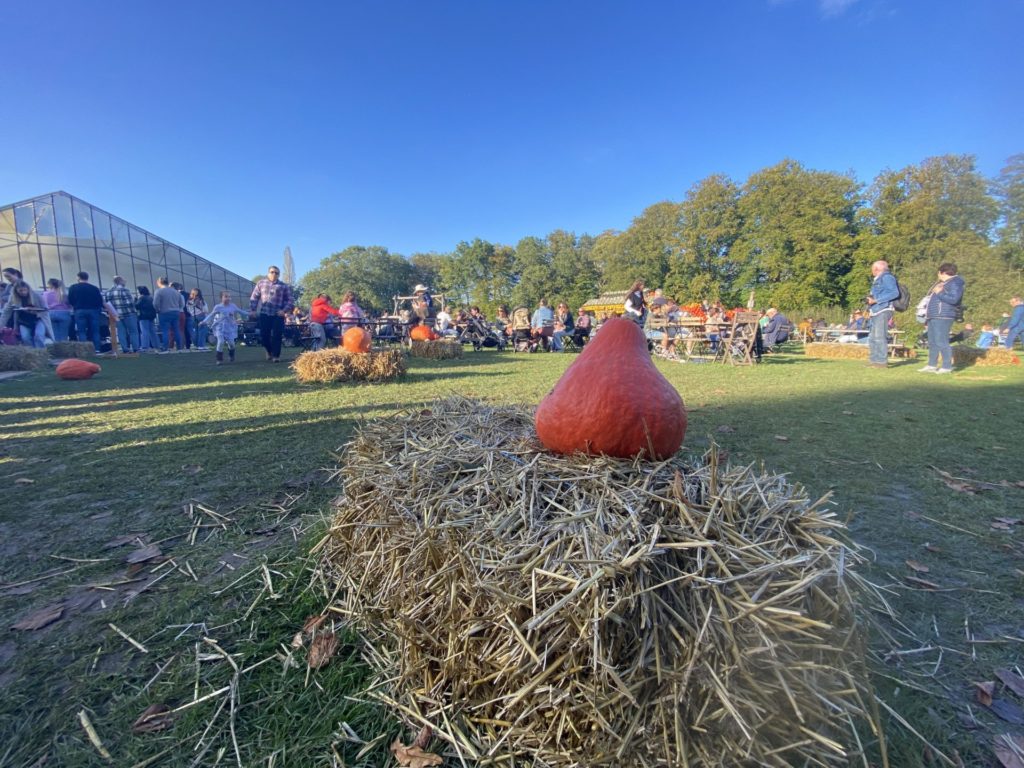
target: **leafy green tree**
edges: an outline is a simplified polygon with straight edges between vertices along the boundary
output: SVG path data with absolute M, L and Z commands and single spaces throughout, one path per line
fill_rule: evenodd
M 322 260 L 319 266 L 305 275 L 300 282 L 308 295 L 313 296 L 321 292 L 329 293 L 336 301 L 348 290 L 355 292 L 363 308 L 377 311 L 392 310 L 392 295 L 407 293 L 412 283 L 413 268 L 409 261 L 397 254 L 390 253 L 387 248 L 380 246 L 351 246 Z
M 554 274 L 551 264 L 551 256 L 544 240 L 537 237 L 525 237 L 516 244 L 514 255 L 514 283 L 511 293 L 511 304 L 517 306 L 536 307 L 540 298 L 549 297 L 554 278 Z
M 507 246 L 498 245 L 479 239 L 469 242 L 460 242 L 451 256 L 442 262 L 441 275 L 449 301 L 462 305 L 477 305 L 486 313 L 493 313 L 498 304 L 508 301 L 511 296 L 514 259 L 514 250 Z
M 412 269 L 411 284 L 406 290 L 405 296 L 417 284 L 421 284 L 431 288 L 436 292 L 443 292 L 445 288 L 441 279 L 444 263 L 450 258 L 450 254 L 441 254 L 434 252 L 420 252 L 410 255 L 409 260 Z
M 845 303 L 845 279 L 851 268 L 856 247 L 856 211 L 861 204 L 860 187 L 853 178 L 835 173 L 808 170 L 795 161 L 787 160 L 753 174 L 746 182 L 737 208 L 743 223 L 741 233 L 730 252 L 741 265 L 734 288 L 742 295 L 751 288 L 756 289 L 761 306 L 771 303 L 790 310 Z
M 604 269 L 602 277 L 603 290 L 627 290 L 636 279 L 644 280 L 648 287 L 663 287 L 671 263 L 680 254 L 681 205 L 670 201 L 663 201 L 650 206 L 634 219 L 630 227 L 606 246 L 607 250 L 601 253 Z
M 1018 268 L 1024 268 L 1024 154 L 1018 154 L 1010 157 L 992 187 L 1000 206 L 1001 224 L 998 232 L 1000 248 L 1004 256 L 1010 263 Z
M 596 295 L 599 276 L 591 257 L 594 242 L 594 238 L 586 235 L 578 237 L 573 233 L 562 230 L 556 230 L 548 235 L 545 241 L 545 245 L 550 256 L 551 282 L 547 295 L 552 302 L 565 301 L 572 310 L 577 310 L 580 305 Z

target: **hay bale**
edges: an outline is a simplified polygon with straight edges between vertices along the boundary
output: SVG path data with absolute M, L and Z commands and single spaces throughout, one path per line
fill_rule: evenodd
M 1003 347 L 993 347 L 985 349 L 962 345 L 953 345 L 953 366 L 975 366 L 982 367 L 1016 365 L 1020 365 L 1020 359 L 1012 350 L 1008 350 Z
M 412 340 L 410 344 L 410 353 L 412 357 L 430 359 L 456 359 L 463 357 L 463 351 L 461 343 L 451 340 L 420 341 Z
M 868 345 L 857 343 L 830 343 L 815 342 L 804 345 L 804 354 L 809 357 L 836 359 L 844 359 L 867 360 L 869 355 Z
M 0 345 L 0 371 L 27 371 L 34 370 L 48 366 L 50 357 L 46 349 L 40 349 L 24 346 Z
M 318 383 L 352 381 L 383 382 L 403 376 L 406 371 L 406 359 L 402 351 L 397 349 L 373 350 L 367 353 L 351 353 L 339 348 L 301 353 L 291 364 L 299 383 Z
M 317 548 L 332 616 L 352 616 L 366 638 L 365 658 L 381 675 L 371 690 L 416 729 L 427 720 L 460 757 L 503 765 L 594 766 L 845 765 L 856 744 L 853 723 L 877 724 L 870 714 L 854 597 L 868 588 L 851 569 L 860 559 L 830 531 L 842 527 L 823 501 L 812 502 L 782 477 L 718 465 L 717 451 L 692 466 L 680 455 L 659 464 L 544 453 L 538 448 L 530 412 L 455 399 L 361 427 L 347 449 L 340 473 L 344 486 L 329 533 Z
M 48 347 L 50 356 L 54 358 L 73 358 L 84 359 L 94 356 L 95 352 L 92 342 L 72 341 L 62 341 L 54 343 Z

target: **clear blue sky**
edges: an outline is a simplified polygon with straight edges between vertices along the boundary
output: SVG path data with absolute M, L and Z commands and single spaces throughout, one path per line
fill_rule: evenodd
M 300 274 L 349 244 L 382 245 L 396 252 L 445 251 L 474 236 L 505 244 L 560 228 L 582 233 L 624 228 L 648 205 L 664 199 L 680 200 L 693 182 L 720 171 L 741 182 L 752 172 L 790 157 L 812 168 L 854 173 L 866 183 L 885 167 L 898 168 L 941 153 L 974 153 L 984 174 L 995 175 L 1009 154 L 1024 152 L 1024 68 L 1020 52 L 1024 5 L 1020 0 L 749 0 L 650 2 L 479 0 L 387 2 L 124 2 L 60 0 L 43 4 L 2 0 L 0 204 L 61 188 L 244 275 L 260 272 L 290 244 Z

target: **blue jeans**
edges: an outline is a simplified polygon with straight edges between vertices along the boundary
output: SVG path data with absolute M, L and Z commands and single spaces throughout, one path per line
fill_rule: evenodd
M 130 314 L 122 317 L 117 321 L 117 333 L 118 339 L 122 352 L 138 352 L 140 347 L 139 338 L 139 328 L 136 314 Z
M 927 321 L 928 359 L 928 365 L 938 368 L 938 361 L 940 354 L 944 362 L 943 368 L 950 371 L 953 367 L 952 350 L 950 342 L 950 332 L 954 319 L 932 318 Z
M 51 310 L 49 313 L 55 341 L 61 342 L 68 340 L 72 317 L 70 312 L 66 310 Z
M 887 364 L 887 329 L 888 321 L 891 316 L 891 311 L 884 311 L 871 317 L 868 337 L 869 361 L 874 364 Z
M 75 309 L 74 316 L 79 341 L 91 341 L 97 354 L 101 353 L 100 330 L 101 314 L 99 309 Z
M 189 318 L 191 326 L 191 334 L 193 343 L 195 347 L 202 349 L 207 347 L 207 343 L 209 330 L 206 326 L 202 324 L 206 317 L 205 313 Z
M 139 319 L 139 327 L 141 340 L 139 346 L 140 350 L 149 349 L 155 349 L 158 342 L 156 327 L 153 319 Z
M 176 309 L 171 311 L 159 313 L 159 324 L 162 336 L 162 340 L 161 351 L 167 351 L 172 333 L 179 350 L 184 349 L 184 341 L 179 326 L 179 313 Z
M 38 319 L 34 326 L 18 325 L 21 340 L 24 345 L 39 348 L 45 348 L 46 328 L 44 322 Z
M 1007 349 L 1012 349 L 1016 338 L 1020 337 L 1024 338 L 1024 328 L 1015 328 L 1017 329 L 1010 330 L 1004 343 L 1004 347 Z

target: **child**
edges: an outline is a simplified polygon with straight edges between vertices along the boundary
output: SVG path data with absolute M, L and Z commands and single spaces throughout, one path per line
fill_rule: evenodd
M 234 362 L 235 356 L 235 343 L 238 333 L 238 323 L 236 318 L 238 314 L 244 319 L 250 314 L 232 303 L 230 292 L 224 291 L 220 293 L 221 302 L 213 307 L 202 323 L 212 328 L 217 343 L 216 348 L 216 365 L 221 365 L 223 361 L 223 346 L 227 344 L 229 356 L 229 362 Z
M 987 349 L 993 346 L 993 343 L 997 341 L 997 337 L 993 327 L 991 324 L 983 324 L 981 332 L 975 346 L 981 349 Z

